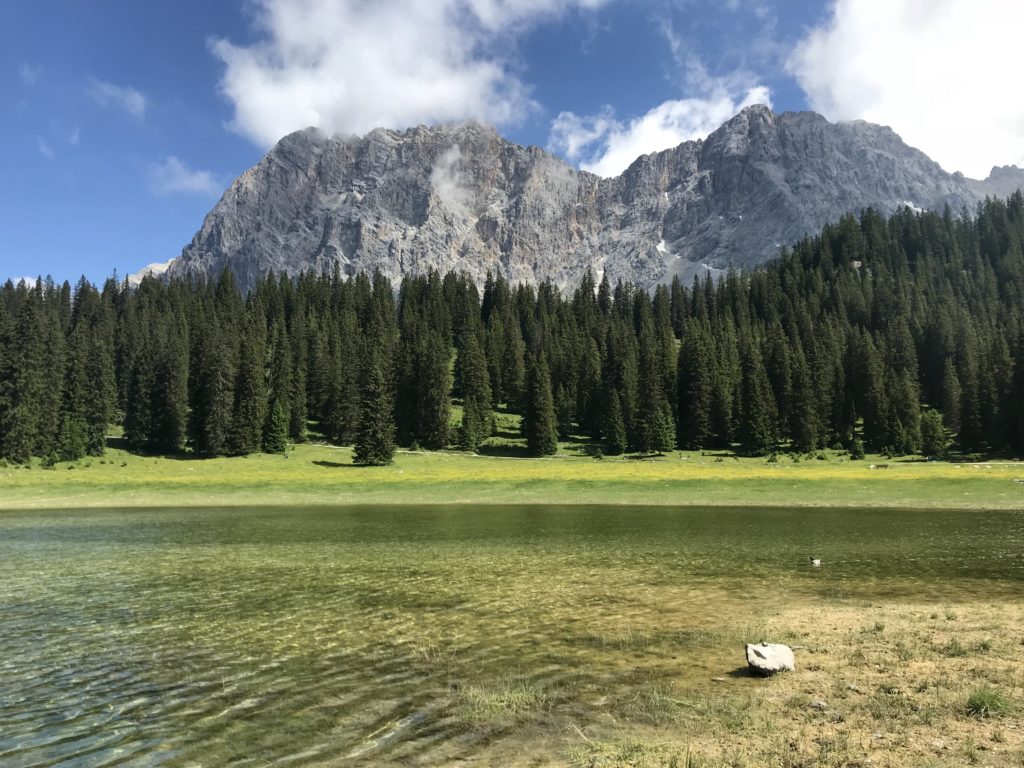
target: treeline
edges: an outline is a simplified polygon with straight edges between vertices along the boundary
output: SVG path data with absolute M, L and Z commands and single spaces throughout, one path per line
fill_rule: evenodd
M 0 457 L 12 462 L 70 460 L 103 452 L 108 426 L 121 422 L 127 443 L 135 451 L 212 456 L 284 451 L 287 442 L 305 441 L 310 426 L 331 443 L 355 445 L 356 462 L 389 462 L 396 444 L 474 450 L 492 434 L 498 408 L 521 414 L 523 435 L 531 454 L 553 454 L 559 438 L 583 435 L 609 454 L 709 448 L 759 455 L 781 450 L 807 453 L 827 446 L 880 452 L 941 454 L 951 447 L 964 452 L 1024 452 L 1024 200 L 1019 192 L 1006 201 L 987 200 L 973 216 L 903 211 L 887 220 L 871 210 L 828 227 L 764 268 L 646 290 L 588 276 L 570 296 L 550 284 L 514 286 L 490 277 L 481 290 L 463 274 L 408 277 L 396 288 L 380 275 L 268 277 L 245 297 L 228 271 L 209 284 L 146 279 L 134 290 L 112 278 L 103 285 L 6 284 L 0 290 Z M 453 426 L 453 401 L 462 413 Z

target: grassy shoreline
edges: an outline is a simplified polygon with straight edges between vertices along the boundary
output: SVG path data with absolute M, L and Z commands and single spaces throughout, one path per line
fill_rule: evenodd
M 1024 509 L 1024 462 L 948 463 L 869 458 L 850 462 L 843 453 L 827 452 L 819 459 L 795 460 L 783 454 L 775 461 L 677 451 L 657 458 L 609 457 L 599 460 L 564 450 L 551 459 L 444 452 L 400 451 L 392 465 L 385 467 L 354 467 L 350 449 L 313 443 L 290 447 L 287 457 L 268 455 L 203 460 L 140 456 L 114 448 L 103 457 L 58 464 L 51 468 L 0 466 L 0 510 L 93 507 L 404 504 L 582 504 L 755 507 L 847 507 L 966 509 Z

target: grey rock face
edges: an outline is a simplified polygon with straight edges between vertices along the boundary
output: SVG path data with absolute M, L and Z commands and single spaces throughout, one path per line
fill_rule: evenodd
M 707 138 L 638 158 L 620 177 L 605 179 L 577 170 L 539 148 L 518 146 L 477 122 L 401 131 L 378 129 L 361 138 L 329 138 L 312 128 L 286 136 L 254 167 L 234 181 L 167 274 L 214 277 L 229 265 L 244 289 L 269 272 L 332 271 L 336 266 L 344 274 L 378 269 L 394 281 L 406 274 L 463 270 L 480 282 L 489 270 L 514 282 L 549 280 L 564 288 L 574 286 L 588 270 L 648 286 L 714 268 L 755 265 L 843 214 L 871 206 L 888 213 L 903 205 L 924 208 L 972 206 L 986 195 L 1024 185 L 1024 172 L 1014 167 L 995 169 L 993 181 L 977 182 L 944 171 L 922 153 L 905 145 L 890 129 L 861 122 L 833 124 L 813 113 L 774 114 L 766 107 L 748 107 Z

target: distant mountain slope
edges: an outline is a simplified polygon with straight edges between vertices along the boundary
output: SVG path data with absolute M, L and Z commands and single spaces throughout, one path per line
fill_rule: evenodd
M 347 274 L 378 269 L 394 280 L 409 272 L 464 270 L 480 281 L 489 270 L 516 281 L 550 280 L 565 287 L 575 285 L 587 269 L 646 285 L 689 276 L 707 267 L 747 266 L 769 260 L 781 248 L 846 213 L 871 206 L 888 213 L 904 205 L 923 208 L 972 206 L 987 194 L 1003 195 L 1024 184 L 1024 171 L 1015 167 L 995 168 L 989 180 L 977 181 L 947 173 L 920 151 L 906 145 L 891 129 L 859 121 L 835 124 L 812 112 L 776 114 L 761 105 L 745 109 L 704 140 L 638 158 L 620 177 L 605 179 L 579 171 L 540 148 L 519 146 L 502 138 L 494 129 L 473 122 L 397 132 L 378 128 L 362 138 L 338 139 L 309 128 L 283 138 L 257 165 L 236 179 L 168 270 L 170 276 L 213 275 L 230 265 L 244 289 L 269 271 L 340 270 Z

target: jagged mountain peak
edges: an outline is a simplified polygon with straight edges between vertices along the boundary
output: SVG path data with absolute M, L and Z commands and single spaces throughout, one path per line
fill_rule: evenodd
M 331 137 L 312 127 L 286 136 L 254 167 L 235 180 L 168 271 L 172 275 L 213 276 L 229 265 L 246 288 L 268 272 L 340 269 L 347 274 L 378 269 L 393 280 L 412 272 L 463 270 L 481 282 L 488 271 L 516 281 L 550 280 L 565 288 L 576 284 L 588 270 L 648 286 L 714 268 L 755 265 L 777 254 L 781 248 L 846 213 L 872 207 L 888 212 L 907 204 L 919 209 L 971 206 L 988 194 L 1008 194 L 1024 184 L 1024 171 L 1010 166 L 995 168 L 987 181 L 974 181 L 946 171 L 887 127 L 859 121 L 832 123 L 814 112 L 774 112 L 762 104 L 745 108 L 706 138 L 640 157 L 619 177 L 604 179 L 576 169 L 538 147 L 523 147 L 505 139 L 491 126 L 471 121 L 395 130 L 378 128 L 361 137 Z

